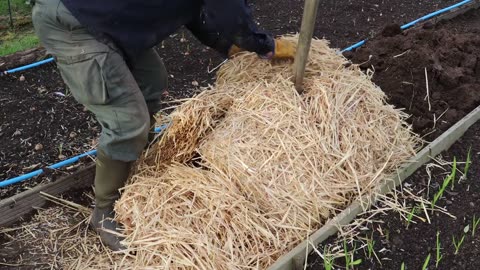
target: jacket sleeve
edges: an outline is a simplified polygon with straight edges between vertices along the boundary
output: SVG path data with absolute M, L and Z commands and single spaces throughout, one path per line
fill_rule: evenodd
M 201 42 L 225 55 L 228 53 L 228 49 L 234 44 L 248 51 L 255 52 L 261 55 L 274 51 L 274 41 L 272 36 L 258 29 L 254 21 L 249 8 L 245 0 L 204 0 L 204 6 L 199 15 L 186 26 Z

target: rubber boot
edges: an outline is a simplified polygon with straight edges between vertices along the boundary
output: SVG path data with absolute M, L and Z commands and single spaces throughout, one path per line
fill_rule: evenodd
M 115 233 L 119 233 L 120 228 L 118 223 L 114 220 L 115 214 L 113 206 L 104 208 L 95 207 L 95 208 L 92 214 L 90 224 L 100 237 L 103 244 L 113 251 L 120 251 L 126 248 L 120 243 L 125 239 Z
M 91 219 L 90 224 L 99 235 L 103 243 L 112 250 L 115 251 L 123 250 L 124 248 L 120 242 L 124 239 L 111 232 L 119 233 L 120 229 L 119 225 L 114 219 L 115 215 L 114 208 L 114 203 L 119 199 L 120 195 L 119 189 L 123 187 L 129 175 L 132 163 L 133 162 L 125 162 L 111 159 L 105 155 L 105 153 L 99 149 L 97 152 L 96 173 L 95 180 L 95 207 Z

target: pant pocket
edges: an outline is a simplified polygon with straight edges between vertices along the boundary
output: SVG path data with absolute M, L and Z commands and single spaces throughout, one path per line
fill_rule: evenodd
M 104 105 L 110 103 L 110 96 L 107 88 L 107 84 L 103 74 L 102 68 L 100 63 L 102 58 L 106 57 L 106 54 L 101 54 L 88 57 L 83 56 L 84 59 L 77 61 L 70 61 L 67 63 L 61 61 L 57 62 L 61 75 L 73 96 L 78 102 L 84 105 Z

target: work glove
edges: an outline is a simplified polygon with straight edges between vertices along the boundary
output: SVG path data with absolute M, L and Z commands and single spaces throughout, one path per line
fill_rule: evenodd
M 260 55 L 260 57 L 270 59 L 294 59 L 294 58 L 296 51 L 296 46 L 291 42 L 287 40 L 279 38 L 276 38 L 274 44 L 275 44 L 273 52 L 265 54 L 266 55 Z M 235 45 L 232 45 L 229 50 L 228 55 L 230 57 L 232 57 L 236 54 L 247 50 L 245 50 Z

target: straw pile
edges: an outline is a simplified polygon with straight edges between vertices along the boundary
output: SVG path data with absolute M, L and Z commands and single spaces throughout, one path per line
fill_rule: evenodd
M 137 268 L 162 269 L 265 269 L 359 196 L 371 194 L 386 175 L 408 160 L 415 152 L 418 140 L 404 121 L 407 115 L 385 103 L 385 94 L 371 82 L 370 77 L 364 74 L 355 66 L 345 67 L 345 59 L 330 48 L 325 40 L 314 40 L 306 72 L 304 95 L 299 95 L 291 82 L 292 62 L 288 61 L 276 63 L 259 59 L 252 53 L 243 53 L 223 66 L 219 71 L 216 85 L 180 105 L 171 115 L 172 123 L 158 144 L 154 145 L 138 166 L 116 207 L 118 218 L 126 227 L 126 243 L 137 255 L 127 260 Z M 285 37 L 295 42 L 294 37 Z

